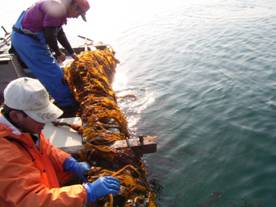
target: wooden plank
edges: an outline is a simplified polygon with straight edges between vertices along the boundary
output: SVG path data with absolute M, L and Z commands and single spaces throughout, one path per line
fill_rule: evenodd
M 114 142 L 111 146 L 112 148 L 117 149 L 121 149 L 130 147 L 131 148 L 134 150 L 140 151 L 143 154 L 149 153 L 153 153 L 157 151 L 157 137 L 155 136 L 142 136 L 144 137 L 137 138 L 133 138 L 126 140 L 119 140 Z
M 80 134 L 74 130 L 66 126 L 64 127 L 57 127 L 52 124 L 53 123 L 50 123 L 46 124 L 43 130 L 43 134 L 44 133 L 46 138 L 54 145 L 59 148 L 60 148 L 69 153 L 76 152 L 82 147 L 82 138 Z M 75 117 L 71 118 L 66 118 L 58 119 L 58 121 L 72 124 L 81 125 L 81 121 L 80 117 Z

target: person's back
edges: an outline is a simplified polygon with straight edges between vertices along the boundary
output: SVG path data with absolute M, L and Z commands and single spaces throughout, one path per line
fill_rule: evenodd
M 46 27 L 60 27 L 64 24 L 66 23 L 66 10 L 68 6 L 69 5 L 60 1 L 52 0 L 42 0 L 38 2 L 37 2 L 31 6 L 31 7 L 26 10 L 26 13 L 22 21 L 22 28 L 30 31 L 34 33 L 44 31 L 42 30 Z

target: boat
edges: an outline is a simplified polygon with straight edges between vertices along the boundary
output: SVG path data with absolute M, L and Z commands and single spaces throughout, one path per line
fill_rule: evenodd
M 101 176 L 111 175 L 117 177 L 121 183 L 121 187 L 119 195 L 114 196 L 110 195 L 98 201 L 94 206 L 145 207 L 156 207 L 156 195 L 151 184 L 147 178 L 146 168 L 142 158 L 143 154 L 156 152 L 157 148 L 157 136 L 135 136 L 129 133 L 126 117 L 118 105 L 116 95 L 112 88 L 112 83 L 118 61 L 115 57 L 115 52 L 111 46 L 107 44 L 99 43 L 95 44 L 91 39 L 82 36 L 78 36 L 86 42 L 81 46 L 73 49 L 78 52 L 79 60 L 76 61 L 71 60 L 69 63 L 62 65 L 67 82 L 75 99 L 79 102 L 80 108 L 75 116 L 60 119 L 53 123 L 47 124 L 43 131 L 45 135 L 51 143 L 69 153 L 79 160 L 89 162 L 93 167 L 89 172 L 87 177 L 89 182 L 93 182 L 96 179 Z M 0 39 L 2 47 L 0 47 L 0 95 L 3 102 L 3 90 L 10 81 L 16 78 L 26 76 L 33 77 L 32 73 L 20 59 L 13 53 L 9 53 L 10 39 L 10 34 L 6 32 L 4 37 Z

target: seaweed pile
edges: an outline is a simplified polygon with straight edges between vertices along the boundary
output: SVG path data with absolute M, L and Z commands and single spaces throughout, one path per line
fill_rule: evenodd
M 131 136 L 128 129 L 126 118 L 118 106 L 115 94 L 112 88 L 112 81 L 115 73 L 115 69 L 118 62 L 114 55 L 115 53 L 111 47 L 105 47 L 100 49 L 96 49 L 92 51 L 85 51 L 79 54 L 79 60 L 64 68 L 65 78 L 76 100 L 80 106 L 79 115 L 83 123 L 81 132 L 84 140 L 84 149 L 79 152 L 78 159 L 89 162 L 93 166 L 88 173 L 88 180 L 92 182 L 101 176 L 111 175 L 119 179 L 121 183 L 120 193 L 114 197 L 110 195 L 98 201 L 94 206 L 115 207 L 153 207 L 157 206 L 155 199 L 156 196 L 152 189 L 152 187 L 148 181 L 145 166 L 141 159 L 142 153 L 129 147 L 118 149 L 113 149 L 112 144 L 118 140 L 126 140 L 127 144 Z

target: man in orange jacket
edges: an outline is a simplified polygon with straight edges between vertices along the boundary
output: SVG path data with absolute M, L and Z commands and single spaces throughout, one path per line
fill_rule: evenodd
M 57 119 L 63 112 L 50 101 L 46 90 L 38 80 L 24 77 L 11 81 L 4 91 L 4 104 L 0 118 L 0 158 L 1 162 L 0 169 L 0 206 L 11 207 L 58 207 L 81 207 L 94 202 L 98 199 L 110 194 L 114 195 L 118 193 L 120 188 L 120 184 L 118 180 L 111 176 L 102 177 L 91 183 L 87 183 L 84 174 L 90 169 L 88 163 L 83 162 L 79 162 L 66 153 L 56 148 L 47 141 L 42 132 L 45 123 L 51 122 Z M 85 182 L 82 184 L 78 184 L 69 186 L 61 187 L 65 180 L 74 174 L 78 176 Z

